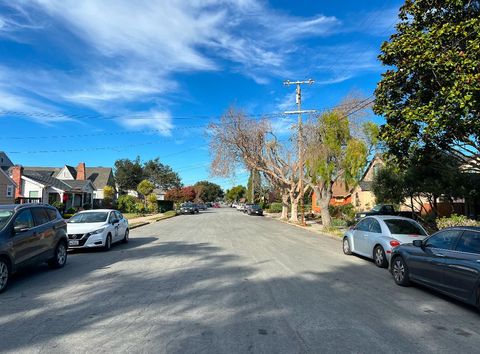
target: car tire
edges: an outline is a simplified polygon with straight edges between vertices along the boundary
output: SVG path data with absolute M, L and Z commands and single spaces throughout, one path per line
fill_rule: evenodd
M 67 261 L 67 245 L 65 241 L 60 241 L 55 248 L 54 255 L 54 257 L 48 261 L 48 265 L 52 268 L 56 269 L 64 267 Z
M 123 237 L 122 243 L 128 243 L 129 241 L 129 229 L 127 228 L 125 232 L 124 239 Z
M 0 258 L 0 293 L 1 293 L 6 290 L 7 287 L 9 282 L 11 270 L 10 271 L 10 266 L 7 260 L 3 258 Z
M 104 251 L 109 251 L 111 248 L 112 243 L 112 239 L 111 234 L 108 234 L 106 239 L 105 244 L 103 248 Z
M 396 256 L 392 261 L 392 266 L 391 268 L 393 277 L 396 284 L 402 286 L 406 286 L 410 285 L 409 271 L 407 266 L 402 256 Z
M 348 239 L 348 237 L 344 237 L 342 244 L 343 253 L 346 255 L 352 255 L 352 253 L 350 243 Z
M 385 252 L 382 246 L 377 245 L 374 249 L 373 256 L 374 262 L 377 267 L 381 268 L 385 268 L 389 265 L 388 264 Z

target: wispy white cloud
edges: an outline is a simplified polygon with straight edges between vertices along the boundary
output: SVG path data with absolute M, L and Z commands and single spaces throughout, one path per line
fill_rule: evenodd
M 125 117 L 120 119 L 120 123 L 127 128 L 136 130 L 147 129 L 145 130 L 151 129 L 153 134 L 158 134 L 164 136 L 171 136 L 171 129 L 174 127 L 170 113 L 160 111 L 153 110 L 145 112 L 138 112 L 134 113 L 130 116 Z

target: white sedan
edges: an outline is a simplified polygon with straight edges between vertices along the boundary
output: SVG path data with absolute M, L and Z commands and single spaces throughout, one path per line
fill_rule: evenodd
M 105 250 L 109 250 L 112 244 L 120 241 L 126 243 L 129 239 L 129 227 L 128 222 L 119 211 L 107 209 L 96 209 L 98 210 L 81 211 L 70 218 L 67 223 L 67 231 L 69 243 L 69 248 L 97 248 L 101 247 Z
M 411 243 L 415 240 L 422 240 L 427 237 L 427 233 L 422 226 L 415 221 L 409 218 L 394 216 L 369 216 L 360 220 L 357 225 L 346 232 L 343 239 L 343 252 L 348 255 L 354 253 L 374 260 L 376 265 L 383 268 L 387 267 L 390 261 L 392 250 L 401 244 L 406 243 Z

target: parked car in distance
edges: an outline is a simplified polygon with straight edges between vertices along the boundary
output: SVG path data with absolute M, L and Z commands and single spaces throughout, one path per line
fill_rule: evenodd
M 422 241 L 417 240 L 410 244 L 401 245 L 393 251 L 390 270 L 397 285 L 406 286 L 412 282 L 419 283 L 454 298 L 475 306 L 480 310 L 480 227 L 453 227 L 438 231 Z
M 394 206 L 387 204 L 377 204 L 369 211 L 356 213 L 355 218 L 356 223 L 361 219 L 367 216 L 380 215 L 390 215 L 406 217 L 412 219 L 416 220 L 418 216 L 414 213 L 409 211 L 395 211 Z
M 243 213 L 247 213 L 249 208 L 255 204 L 251 203 L 247 203 L 243 205 L 242 211 Z
M 245 204 L 243 203 L 239 203 L 236 208 L 238 212 L 239 211 L 243 211 L 245 206 Z
M 198 203 L 200 204 L 197 204 L 198 209 L 201 210 L 207 210 L 207 208 L 206 204 L 202 203 Z
M 119 211 L 108 209 L 97 209 L 95 210 L 81 211 L 72 216 L 67 222 L 68 242 L 69 248 L 73 249 L 84 248 L 102 248 L 106 251 L 110 250 L 113 243 L 120 242 L 128 243 L 129 239 L 129 226 L 128 222 Z
M 213 208 L 220 208 L 220 206 L 221 208 L 220 203 L 216 202 L 217 203 L 213 203 Z
M 343 239 L 343 252 L 348 255 L 354 253 L 374 260 L 375 264 L 379 267 L 386 268 L 389 263 L 393 249 L 398 246 L 404 243 L 410 243 L 416 240 L 422 240 L 427 237 L 427 233 L 422 226 L 412 219 L 395 216 L 369 216 L 364 218 L 357 224 L 346 232 Z
M 247 209 L 247 211 L 246 211 L 248 215 L 256 215 L 263 216 L 263 209 L 258 205 L 250 205 Z
M 181 205 L 180 210 L 179 209 L 180 214 L 192 214 L 199 213 L 199 209 L 197 205 L 192 203 L 190 203 L 189 202 Z
M 38 204 L 22 204 L 18 205 L 0 205 L 0 293 L 7 288 L 11 275 L 21 268 L 35 264 L 46 262 L 53 268 L 62 268 L 67 262 L 67 226 L 57 209 L 48 205 Z

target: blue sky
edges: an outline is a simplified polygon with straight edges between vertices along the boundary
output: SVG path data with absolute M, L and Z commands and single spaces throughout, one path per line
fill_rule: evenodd
M 253 114 L 274 113 L 292 109 L 294 105 L 294 87 L 284 87 L 282 81 L 313 78 L 317 83 L 304 89 L 303 108 L 323 108 L 332 106 L 353 91 L 370 97 L 383 69 L 377 58 L 381 44 L 394 30 L 400 1 L 341 1 L 179 0 L 104 0 L 32 0 L 0 1 L 0 119 L 1 123 L 0 150 L 6 151 L 14 163 L 25 165 L 54 166 L 84 162 L 89 166 L 113 166 L 115 159 L 140 157 L 144 160 L 158 157 L 179 172 L 185 185 L 209 178 L 208 164 L 210 160 L 204 126 L 234 104 Z M 210 179 L 225 187 L 244 182 L 248 176 L 240 174 L 234 179 Z M 281 134 L 293 118 L 277 117 L 273 123 Z M 370 117 L 380 123 L 380 117 Z

